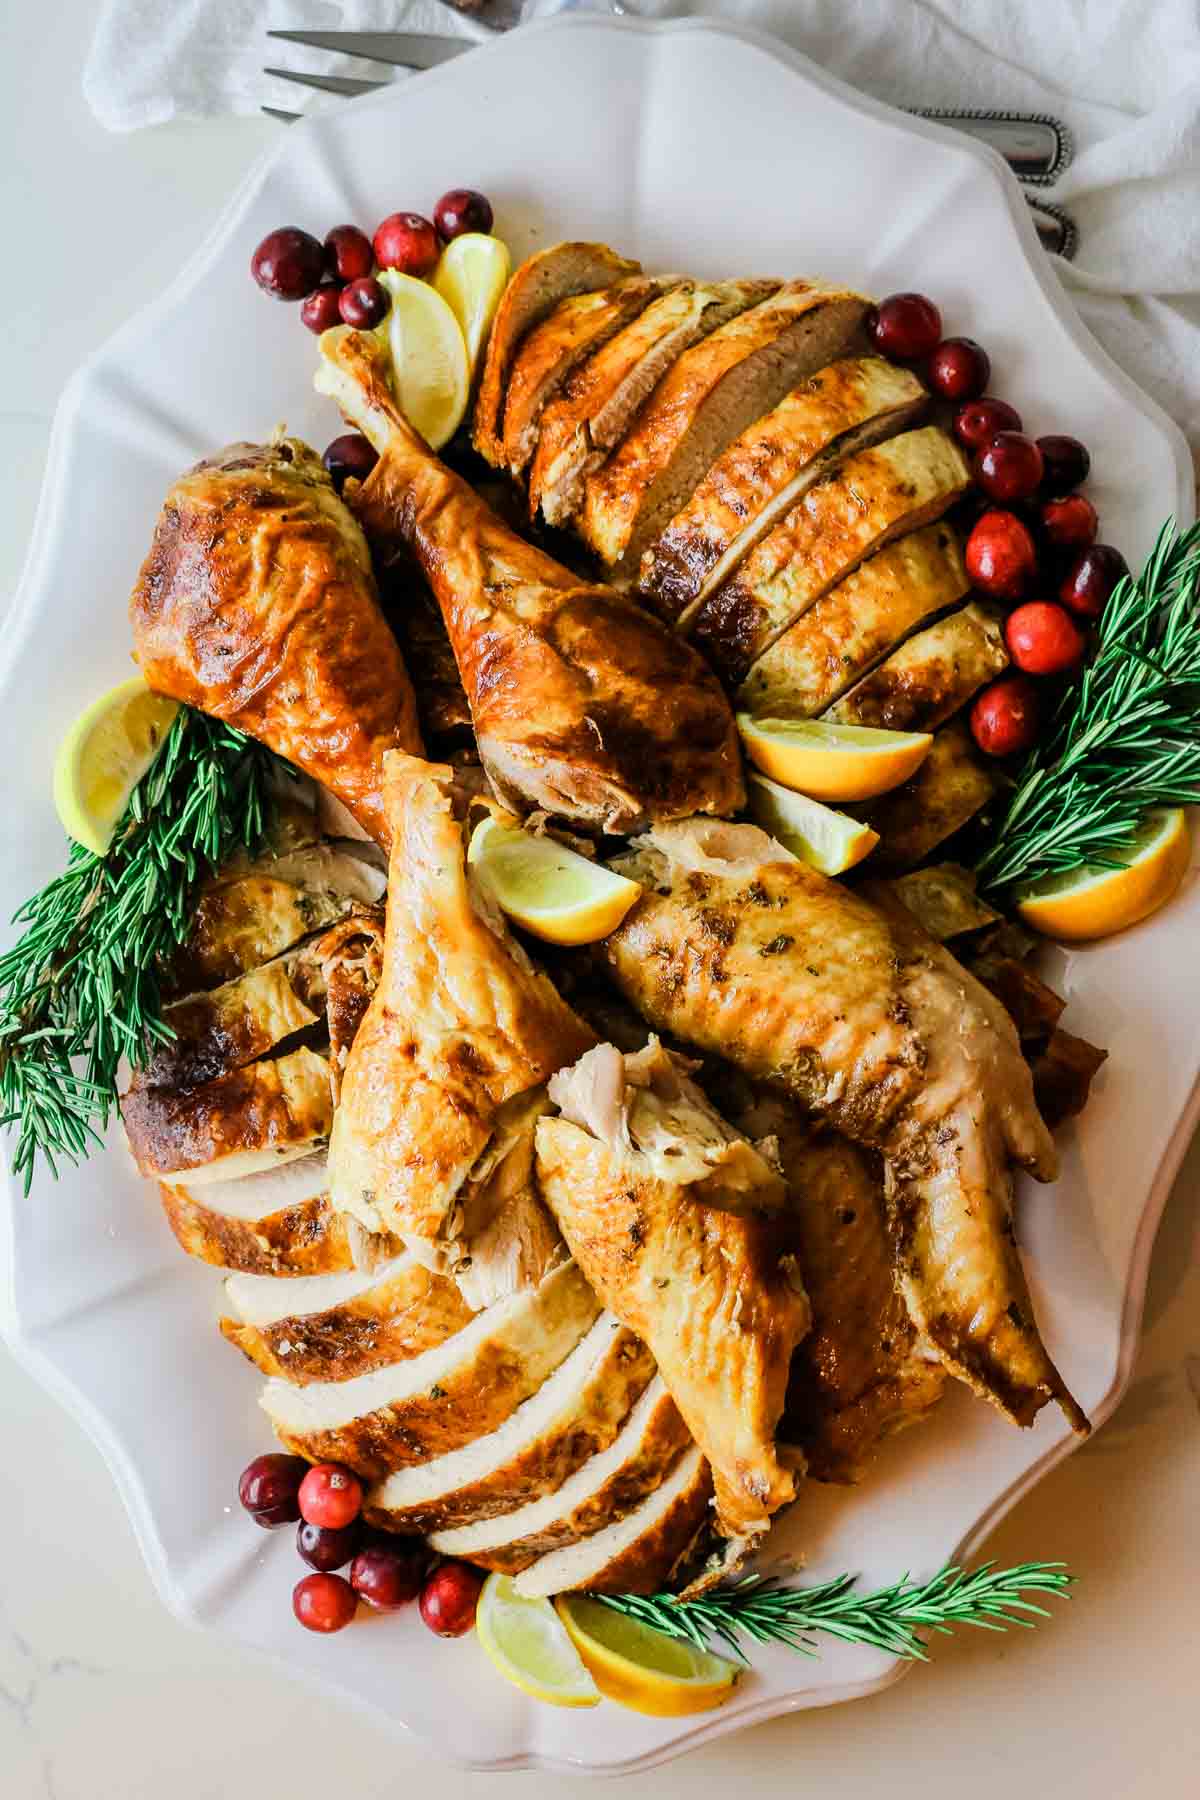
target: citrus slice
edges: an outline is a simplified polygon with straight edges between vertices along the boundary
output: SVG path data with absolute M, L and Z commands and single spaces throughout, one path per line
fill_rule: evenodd
M 879 834 L 865 824 L 818 801 L 754 773 L 748 779 L 749 810 L 755 821 L 795 856 L 826 875 L 837 876 L 862 861 L 879 842 Z
M 105 854 L 134 789 L 153 762 L 179 709 L 179 703 L 153 692 L 140 675 L 118 685 L 89 705 L 74 722 L 59 747 L 54 770 L 54 799 L 59 818 L 68 835 L 99 856 Z
M 396 401 L 409 422 L 435 451 L 451 438 L 464 416 L 469 396 L 470 376 L 466 345 L 456 316 L 444 298 L 429 284 L 395 270 L 381 270 L 377 278 L 391 297 L 391 307 L 380 333 L 386 331 L 392 362 Z
M 482 1647 L 499 1674 L 532 1698 L 558 1706 L 581 1707 L 597 1705 L 601 1693 L 550 1602 L 544 1598 L 526 1599 L 516 1595 L 510 1577 L 493 1572 L 484 1582 L 476 1615 L 476 1631 Z
M 473 831 L 467 860 L 486 889 L 505 913 L 536 936 L 558 945 L 581 945 L 606 937 L 617 927 L 643 891 L 639 884 L 613 873 L 549 837 L 541 837 L 488 816 Z
M 572 1642 L 602 1695 L 632 1710 L 659 1717 L 683 1716 L 713 1709 L 730 1698 L 741 1672 L 737 1664 L 692 1645 L 676 1640 L 584 1594 L 558 1595 L 554 1604 Z
M 929 733 L 910 733 L 817 720 L 757 719 L 739 712 L 737 722 L 748 757 L 760 770 L 786 787 L 823 800 L 851 801 L 868 799 L 892 789 L 913 775 L 925 758 L 933 741 Z
M 498 238 L 484 233 L 467 233 L 451 241 L 443 251 L 432 277 L 433 285 L 454 313 L 466 344 L 470 371 L 474 373 L 487 340 L 495 314 L 511 273 L 511 259 L 506 245 Z
M 1017 891 L 1017 912 L 1027 925 L 1048 936 L 1069 941 L 1088 941 L 1115 933 L 1149 916 L 1175 894 L 1189 866 L 1191 849 L 1190 833 L 1183 809 L 1177 808 L 1150 811 L 1131 849 L 1120 854 L 1121 868 L 1085 866 L 1064 874 L 1050 876 Z

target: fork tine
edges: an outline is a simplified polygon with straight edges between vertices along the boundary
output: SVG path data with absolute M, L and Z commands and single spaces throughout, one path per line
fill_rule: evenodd
M 259 110 L 264 114 L 275 119 L 289 124 L 298 120 L 303 115 L 265 105 L 261 105 Z
M 416 33 L 388 32 L 271 30 L 266 34 L 273 38 L 396 66 L 424 69 L 435 67 L 473 48 L 475 40 Z
M 319 75 L 272 67 L 264 67 L 264 74 L 307 87 L 345 97 L 353 97 L 377 90 L 389 83 L 328 75 Z

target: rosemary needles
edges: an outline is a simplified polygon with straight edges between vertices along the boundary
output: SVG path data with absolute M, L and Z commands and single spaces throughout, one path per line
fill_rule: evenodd
M 665 1593 L 648 1596 L 596 1596 L 608 1605 L 669 1636 L 706 1650 L 721 1645 L 743 1661 L 747 1660 L 739 1639 L 744 1636 L 760 1644 L 778 1643 L 809 1656 L 817 1654 L 812 1637 L 819 1632 L 845 1642 L 870 1645 L 903 1660 L 928 1660 L 922 1630 L 948 1634 L 955 1625 L 967 1624 L 990 1630 L 1032 1626 L 1049 1613 L 1030 1595 L 1067 1598 L 1073 1579 L 1061 1563 L 1031 1562 L 1002 1570 L 990 1561 L 971 1572 L 949 1565 L 924 1584 L 907 1579 L 863 1595 L 855 1590 L 856 1577 L 846 1574 L 819 1586 L 792 1588 L 758 1575 L 687 1601 Z
M 1123 578 L 1113 591 L 1100 621 L 1096 654 L 1078 684 L 1067 690 L 1044 738 L 1025 761 L 993 840 L 975 866 L 982 886 L 993 891 L 1088 865 L 1113 865 L 1131 847 L 1148 811 L 1159 807 L 1200 804 L 1200 612 L 1196 585 L 1200 572 L 1200 523 L 1180 533 L 1169 520 L 1139 576 Z
M 188 937 L 193 891 L 200 880 L 237 848 L 255 848 L 267 824 L 266 776 L 272 760 L 270 753 L 231 727 L 184 707 L 177 715 L 155 762 L 137 788 L 107 853 L 102 858 L 74 844 L 66 870 L 20 909 L 15 919 L 27 929 L 0 961 L 0 1124 L 15 1129 L 14 1167 L 28 1190 L 39 1154 L 57 1174 L 56 1159 L 78 1161 L 87 1155 L 114 1108 L 119 1061 L 139 1065 L 153 1043 L 171 1034 L 160 1017 L 160 962 Z

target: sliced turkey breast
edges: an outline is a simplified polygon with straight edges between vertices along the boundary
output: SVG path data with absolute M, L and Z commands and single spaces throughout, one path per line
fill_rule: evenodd
M 770 295 L 780 284 L 768 281 L 738 281 L 710 284 L 681 279 L 570 377 L 563 394 L 543 410 L 529 480 L 530 516 L 540 511 L 549 524 L 564 525 L 582 504 L 584 480 L 624 436 L 633 417 L 679 357 L 691 345 Z
M 594 1454 L 555 1490 L 511 1511 L 456 1528 L 436 1530 L 431 1536 L 432 1548 L 447 1556 L 462 1556 L 489 1568 L 513 1575 L 551 1551 L 562 1549 L 602 1530 L 631 1511 L 666 1478 L 693 1440 L 660 1376 L 655 1375 L 609 1448 Z
M 713 462 L 754 418 L 776 405 L 794 384 L 845 352 L 859 330 L 869 302 L 844 288 L 793 280 L 683 353 L 640 411 L 623 441 L 604 465 L 588 477 L 577 524 L 586 542 L 617 576 L 633 576 L 645 549 L 682 507 Z
M 520 265 L 507 285 L 492 326 L 473 416 L 473 436 L 476 449 L 492 466 L 502 466 L 504 457 L 501 426 L 510 371 L 519 346 L 528 333 L 568 297 L 608 287 L 621 278 L 640 274 L 640 263 L 623 259 L 602 243 L 564 242 L 535 254 Z
M 648 307 L 677 277 L 650 278 L 638 275 L 627 277 L 593 293 L 578 294 L 565 299 L 525 337 L 514 360 L 507 385 L 502 442 L 504 464 L 514 476 L 520 476 L 536 448 L 538 420 L 545 406 L 562 387 L 573 370 Z
M 738 691 L 736 704 L 758 716 L 791 718 L 816 716 L 906 637 L 918 624 L 958 602 L 969 587 L 955 532 L 941 521 L 888 544 L 825 593 L 755 662 Z
M 483 1312 L 447 1341 L 409 1360 L 345 1381 L 296 1386 L 276 1379 L 269 1380 L 260 1401 L 285 1446 L 313 1460 L 339 1460 L 367 1479 L 378 1480 L 394 1469 L 446 1454 L 496 1430 L 554 1371 L 593 1323 L 601 1309 L 576 1266 L 569 1261 L 547 1275 L 536 1288 L 522 1290 Z
M 182 1248 L 191 1255 L 212 1265 L 265 1277 L 301 1277 L 354 1269 L 354 1243 L 347 1218 L 331 1209 L 326 1159 L 316 1155 L 241 1180 L 215 1181 L 199 1186 L 159 1184 L 164 1214 Z
M 898 871 L 914 868 L 981 809 L 994 796 L 1000 782 L 975 747 L 964 721 L 953 718 L 935 734 L 933 744 L 919 770 L 908 782 L 873 801 L 851 809 L 879 832 L 882 841 L 872 854 L 872 869 Z
M 847 357 L 813 373 L 766 414 L 750 424 L 711 467 L 686 504 L 642 554 L 637 589 L 666 620 L 683 624 L 706 593 L 721 584 L 753 546 L 815 482 L 858 451 L 904 428 L 926 404 L 929 396 L 916 375 L 875 356 Z
M 224 983 L 286 951 L 310 933 L 342 918 L 354 905 L 379 901 L 386 883 L 382 871 L 369 860 L 327 843 L 269 859 L 233 874 L 216 877 L 202 884 L 197 897 L 189 942 L 173 960 L 169 974 L 169 990 L 183 996 Z
M 983 685 L 1009 666 L 1001 612 L 973 602 L 913 636 L 840 698 L 825 716 L 845 723 L 909 731 L 932 731 L 967 703 Z
M 301 976 L 299 952 L 288 953 L 206 993 L 191 996 L 164 1008 L 163 1020 L 176 1034 L 173 1039 L 156 1044 L 139 1076 L 146 1086 L 180 1088 L 201 1085 L 230 1070 L 258 1060 L 288 1038 L 319 1023 L 320 1015 L 309 1002 L 320 997 Z
M 374 1268 L 353 1266 L 340 1271 L 286 1279 L 238 1272 L 227 1276 L 223 1284 L 228 1305 L 244 1325 L 266 1331 L 277 1324 L 349 1305 L 380 1282 L 416 1262 L 412 1253 L 403 1249 Z
M 121 1100 L 121 1114 L 129 1145 L 140 1173 L 168 1182 L 186 1177 L 189 1186 L 252 1174 L 309 1155 L 327 1143 L 333 1115 L 327 1059 L 304 1046 L 291 1054 L 234 1069 L 200 1086 L 184 1090 L 133 1084 Z
M 515 1577 L 514 1586 L 520 1596 L 539 1597 L 570 1591 L 651 1593 L 664 1586 L 677 1562 L 689 1548 L 709 1515 L 712 1487 L 708 1468 L 698 1446 L 685 1453 L 669 1476 L 640 1505 L 614 1523 L 578 1543 L 543 1556 Z
M 366 1496 L 365 1513 L 369 1523 L 397 1531 L 424 1531 L 456 1527 L 511 1511 L 555 1491 L 587 1461 L 610 1446 L 655 1372 L 649 1350 L 607 1313 L 602 1313 L 592 1328 L 535 1394 L 521 1404 L 496 1431 L 449 1455 L 394 1472 Z
M 701 603 L 691 628 L 694 638 L 728 677 L 739 679 L 822 595 L 852 572 L 876 549 L 940 517 L 966 489 L 970 474 L 959 448 L 940 428 L 930 426 L 907 433 L 853 457 L 836 472 L 816 484 L 749 555 L 732 576 Z
M 297 1295 L 293 1311 L 264 1325 L 222 1317 L 219 1322 L 222 1334 L 267 1376 L 303 1385 L 312 1382 L 341 1382 L 425 1353 L 465 1327 L 474 1315 L 453 1282 L 436 1274 L 409 1255 L 402 1255 L 364 1277 L 346 1297 L 321 1306 L 319 1294 Z M 227 1296 L 236 1304 L 238 1289 L 227 1282 Z M 322 1278 L 327 1285 L 342 1282 L 344 1277 L 333 1275 Z M 289 1292 L 298 1286 L 296 1282 L 280 1282 Z M 303 1286 L 319 1288 L 322 1277 Z M 315 1299 L 317 1310 L 305 1310 Z

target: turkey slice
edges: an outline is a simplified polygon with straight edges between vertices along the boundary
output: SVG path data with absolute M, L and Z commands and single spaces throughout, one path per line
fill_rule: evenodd
M 712 1487 L 709 1469 L 698 1446 L 686 1452 L 670 1476 L 636 1508 L 609 1526 L 578 1543 L 539 1558 L 513 1580 L 516 1592 L 523 1597 L 542 1597 L 570 1591 L 649 1593 L 663 1586 L 681 1557 L 685 1554 L 710 1515 Z
M 327 1144 L 333 1113 L 327 1058 L 303 1047 L 288 1055 L 234 1069 L 201 1086 L 182 1091 L 135 1082 L 121 1099 L 121 1114 L 129 1145 L 140 1173 L 169 1183 L 185 1179 L 190 1186 L 255 1174 L 307 1156 Z
M 720 585 L 749 551 L 809 488 L 854 453 L 902 430 L 928 401 L 928 394 L 915 373 L 864 354 L 836 361 L 801 382 L 772 409 L 752 422 L 710 468 L 686 504 L 645 551 L 640 563 L 638 587 L 664 619 L 684 624 L 705 593 Z
M 314 1155 L 237 1180 L 213 1180 L 194 1188 L 186 1183 L 159 1185 L 164 1212 L 183 1250 L 203 1261 L 265 1280 L 294 1279 L 360 1269 L 368 1271 L 396 1255 L 399 1246 L 393 1238 L 365 1234 L 358 1222 L 332 1209 L 325 1155 Z
M 608 1313 L 603 1313 L 579 1344 L 533 1396 L 522 1403 L 496 1431 L 445 1457 L 396 1471 L 366 1497 L 367 1521 L 395 1531 L 429 1531 L 493 1517 L 558 1489 L 569 1476 L 615 1440 L 633 1405 L 654 1375 L 654 1362 L 647 1348 Z
M 754 664 L 737 694 L 737 705 L 759 717 L 800 718 L 818 716 L 912 632 L 962 599 L 970 587 L 955 530 L 944 520 L 910 533 L 878 550 L 852 572 L 822 595 Z
M 692 636 L 729 679 L 741 679 L 769 648 L 833 587 L 885 544 L 941 517 L 965 491 L 971 475 L 960 448 L 940 427 L 927 426 L 863 451 L 812 487 L 759 543 L 722 586 L 710 591 L 693 616 Z
M 354 906 L 377 902 L 385 889 L 385 874 L 373 861 L 348 849 L 324 843 L 268 858 L 203 883 L 197 893 L 189 942 L 174 956 L 169 972 L 173 994 L 185 995 L 229 981 L 283 952 L 315 930 L 334 923 Z
M 529 333 L 567 297 L 608 287 L 619 279 L 640 273 L 641 264 L 621 258 L 603 243 L 563 242 L 530 256 L 514 272 L 504 292 L 492 324 L 472 422 L 474 447 L 492 466 L 502 466 L 504 455 L 501 433 L 509 377 L 518 348 Z
M 999 610 L 974 601 L 912 636 L 838 700 L 825 716 L 844 723 L 907 731 L 932 731 L 966 705 L 983 684 L 1002 672 L 1010 663 L 1004 636 L 1004 614 Z
M 353 1268 L 333 1273 L 287 1279 L 238 1273 L 228 1276 L 223 1283 L 227 1301 L 243 1324 L 264 1330 L 283 1321 L 323 1314 L 352 1302 L 381 1282 L 388 1280 L 415 1260 L 410 1252 L 405 1251 L 371 1271 Z
M 678 358 L 691 345 L 774 291 L 779 283 L 749 281 L 703 284 L 687 279 L 674 285 L 570 377 L 563 394 L 544 409 L 529 478 L 530 512 L 534 517 L 540 509 L 548 524 L 565 524 L 582 502 L 584 481 L 625 434 L 635 414 Z
M 547 1553 L 563 1548 L 602 1530 L 626 1514 L 662 1483 L 692 1440 L 661 1376 L 656 1375 L 635 1405 L 620 1433 L 606 1449 L 593 1455 L 556 1490 L 511 1511 L 456 1528 L 434 1531 L 430 1540 L 434 1549 L 447 1556 L 461 1556 L 507 1574 L 515 1574 Z
M 318 1023 L 319 1015 L 310 1002 L 320 1003 L 320 993 L 303 979 L 300 951 L 294 950 L 208 992 L 190 996 L 164 1008 L 163 1019 L 176 1036 L 155 1046 L 138 1079 L 147 1086 L 177 1088 L 201 1085 L 234 1068 L 241 1067 L 267 1055 L 284 1040 Z
M 600 1307 L 575 1263 L 567 1262 L 547 1275 L 537 1287 L 520 1291 L 474 1317 L 464 1329 L 421 1356 L 344 1381 L 294 1386 L 278 1379 L 269 1379 L 260 1401 L 284 1444 L 310 1459 L 342 1461 L 366 1478 L 379 1479 L 394 1469 L 443 1455 L 492 1432 L 555 1370 L 594 1322 Z
M 289 1292 L 301 1287 L 292 1309 L 263 1326 L 224 1316 L 219 1322 L 222 1334 L 266 1375 L 295 1383 L 342 1382 L 423 1354 L 464 1328 L 474 1315 L 456 1286 L 407 1253 L 364 1276 L 356 1272 L 358 1286 L 320 1306 L 320 1289 L 341 1283 L 349 1287 L 351 1277 L 336 1275 L 276 1283 Z M 226 1286 L 231 1298 L 236 1297 L 235 1276 Z M 287 1306 L 287 1294 L 275 1305 Z M 319 1310 L 305 1310 L 315 1300 Z
M 588 478 L 577 523 L 583 537 L 605 565 L 633 577 L 645 549 L 686 502 L 712 464 L 754 419 L 777 404 L 797 382 L 848 350 L 870 305 L 863 296 L 821 282 L 793 281 L 686 350 L 640 411 L 627 435 L 605 464 Z

